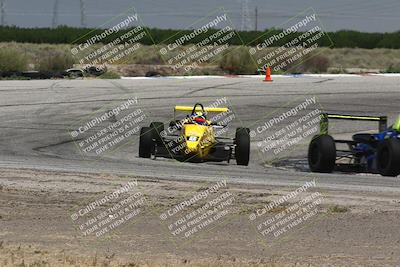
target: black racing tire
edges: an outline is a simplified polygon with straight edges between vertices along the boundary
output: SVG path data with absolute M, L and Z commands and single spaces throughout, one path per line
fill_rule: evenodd
M 308 161 L 310 169 L 313 172 L 326 173 L 332 173 L 335 167 L 336 157 L 336 147 L 334 139 L 329 135 L 320 135 L 314 137 L 309 146 L 308 153 Z
M 379 173 L 383 176 L 389 176 L 394 177 L 400 175 L 400 140 L 396 139 L 387 139 L 383 141 L 378 145 L 377 154 L 377 169 Z
M 163 144 L 163 140 L 162 133 L 164 130 L 164 123 L 160 122 L 151 122 L 150 125 L 151 130 L 152 128 L 153 133 L 153 137 L 156 141 L 157 144 Z
M 153 132 L 151 128 L 149 127 L 142 127 L 140 132 L 139 151 L 139 157 L 144 158 L 150 158 L 152 153 L 154 149 L 153 136 Z
M 236 129 L 235 140 L 235 145 L 236 143 L 235 150 L 235 154 L 237 165 L 240 165 L 247 166 L 249 162 L 250 150 L 250 140 L 249 129 L 247 128 L 238 128 Z

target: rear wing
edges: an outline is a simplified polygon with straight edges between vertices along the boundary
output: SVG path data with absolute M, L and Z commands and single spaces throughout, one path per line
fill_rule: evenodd
M 320 134 L 328 134 L 329 123 L 329 119 L 342 120 L 347 120 L 368 121 L 375 121 L 379 123 L 379 132 L 385 131 L 387 128 L 387 120 L 388 120 L 387 116 L 357 116 L 351 115 L 333 114 L 323 113 L 321 114 L 320 127 Z
M 187 111 L 191 112 L 196 111 L 212 112 L 217 113 L 229 112 L 229 108 L 225 107 L 219 107 L 221 108 L 215 107 L 205 107 L 201 104 L 199 103 L 197 103 L 193 106 L 175 106 L 174 109 L 174 121 L 176 121 L 176 111 Z
M 204 111 L 209 112 L 216 112 L 218 113 L 227 112 L 230 110 L 226 107 L 217 108 L 211 107 L 204 107 Z M 192 106 L 175 106 L 174 111 L 193 111 L 194 107 Z M 196 106 L 195 111 L 203 111 L 202 107 L 198 106 Z

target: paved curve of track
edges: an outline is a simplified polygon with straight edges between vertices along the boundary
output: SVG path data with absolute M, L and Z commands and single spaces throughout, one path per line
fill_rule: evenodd
M 233 182 L 275 185 L 298 185 L 315 178 L 319 186 L 323 188 L 365 191 L 400 192 L 400 177 L 392 178 L 369 174 L 315 174 L 307 172 L 304 163 L 309 138 L 301 141 L 289 155 L 289 159 L 279 163 L 279 168 L 264 164 L 269 155 L 261 153 L 257 150 L 257 144 L 263 137 L 253 137 L 251 163 L 248 167 L 236 166 L 234 161 L 230 163 L 184 163 L 163 159 L 152 160 L 138 158 L 137 134 L 130 143 L 121 147 L 116 151 L 99 156 L 82 156 L 70 136 L 71 125 L 75 125 L 97 111 L 118 105 L 130 98 L 137 97 L 139 106 L 147 116 L 143 124 L 153 121 L 169 121 L 172 115 L 172 107 L 177 104 L 193 105 L 195 102 L 212 103 L 224 97 L 235 112 L 236 118 L 232 123 L 230 130 L 243 125 L 255 129 L 272 116 L 288 110 L 309 98 L 316 97 L 320 109 L 330 112 L 363 115 L 388 115 L 392 121 L 399 112 L 400 94 L 400 79 L 395 77 L 344 77 L 330 78 L 322 77 L 278 78 L 272 83 L 262 83 L 261 79 L 249 78 L 205 79 L 165 79 L 133 80 L 86 80 L 0 81 L 0 167 L 27 168 L 81 172 L 95 172 L 116 173 L 163 179 L 194 180 L 205 180 L 214 181 L 226 178 Z M 333 125 L 333 132 L 344 136 L 354 131 L 375 129 L 376 125 L 347 122 Z

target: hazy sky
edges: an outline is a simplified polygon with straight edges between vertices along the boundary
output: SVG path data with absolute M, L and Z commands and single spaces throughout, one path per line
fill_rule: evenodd
M 258 28 L 263 29 L 278 26 L 290 18 L 309 7 L 313 7 L 328 32 L 342 29 L 350 29 L 371 32 L 391 32 L 400 30 L 400 0 L 382 0 L 376 1 L 368 0 L 335 0 L 331 1 L 323 0 L 248 0 L 250 26 L 254 29 L 254 8 L 258 6 Z M 130 7 L 134 6 L 145 25 L 152 27 L 185 29 L 192 23 L 219 7 L 225 8 L 228 12 L 230 18 L 238 30 L 241 28 L 241 20 L 242 0 L 139 0 L 135 1 L 125 0 L 85 0 L 87 25 L 91 27 L 97 27 Z M 26 27 L 48 27 L 52 25 L 53 12 L 55 0 L 4 0 L 5 4 L 5 20 L 8 25 L 14 25 Z M 80 0 L 59 0 L 58 24 L 80 26 Z

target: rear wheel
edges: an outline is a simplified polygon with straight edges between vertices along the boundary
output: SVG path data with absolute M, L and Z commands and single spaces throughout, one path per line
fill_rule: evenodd
M 150 158 L 151 156 L 151 154 L 154 148 L 153 137 L 153 133 L 152 128 L 148 127 L 142 127 L 140 132 L 139 151 L 139 157 L 144 158 Z
M 400 175 L 400 140 L 396 139 L 388 139 L 380 143 L 378 147 L 377 154 L 377 168 L 380 174 L 384 176 L 392 176 L 392 177 Z
M 163 142 L 162 133 L 164 130 L 164 123 L 160 122 L 151 122 L 150 124 L 150 128 L 151 128 L 153 133 L 153 137 L 156 141 L 157 144 L 162 144 Z
M 242 165 L 247 166 L 249 162 L 250 148 L 250 140 L 249 129 L 247 128 L 237 128 L 235 138 L 235 145 L 236 143 L 235 150 L 235 154 L 237 165 Z
M 313 172 L 330 173 L 334 170 L 336 158 L 336 147 L 334 139 L 329 135 L 321 135 L 313 138 L 309 146 L 308 155 L 308 159 L 310 170 Z

